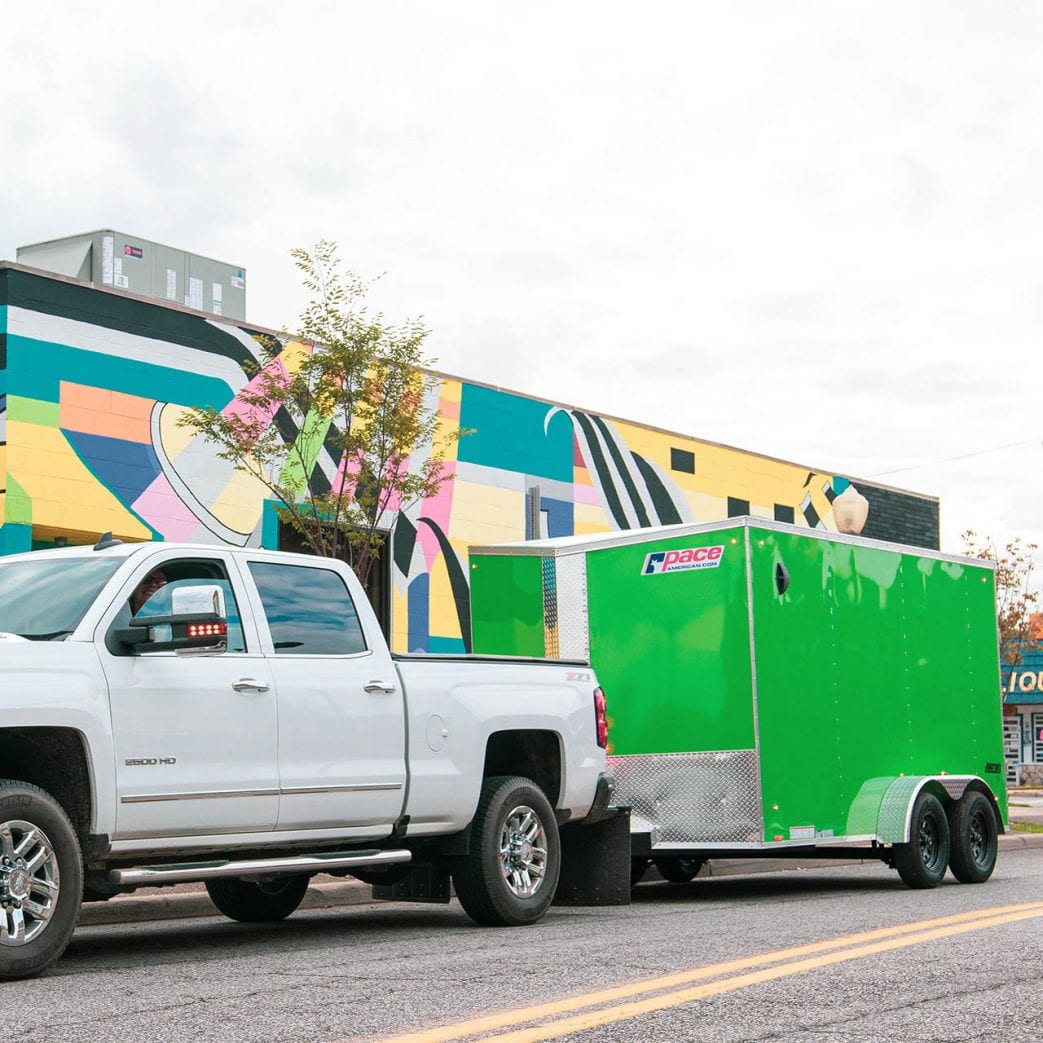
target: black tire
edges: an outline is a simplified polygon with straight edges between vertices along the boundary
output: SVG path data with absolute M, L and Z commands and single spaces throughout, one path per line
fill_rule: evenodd
M 306 873 L 288 876 L 279 876 L 269 882 L 255 883 L 236 878 L 218 878 L 205 881 L 207 892 L 217 909 L 231 919 L 243 922 L 274 922 L 284 919 L 294 912 L 300 904 L 307 890 L 310 878 Z
M 998 823 L 995 810 L 990 799 L 979 790 L 969 790 L 949 809 L 950 846 L 949 867 L 956 879 L 962 883 L 982 883 L 989 879 L 995 867 L 998 851 Z
M 922 792 L 915 802 L 910 822 L 910 842 L 894 845 L 893 854 L 895 867 L 904 883 L 911 888 L 923 889 L 936 887 L 944 877 L 949 858 L 950 847 L 948 821 L 944 810 L 938 799 L 929 793 Z
M 541 919 L 553 901 L 560 871 L 561 849 L 557 823 L 550 803 L 536 784 L 521 776 L 493 776 L 484 781 L 472 828 L 469 854 L 455 863 L 452 875 L 457 896 L 466 913 L 477 923 L 484 926 L 520 926 L 534 923 Z
M 657 858 L 655 862 L 656 869 L 664 880 L 673 883 L 687 883 L 694 879 L 704 864 L 705 859 L 693 858 Z
M 79 844 L 73 826 L 61 806 L 49 794 L 35 786 L 12 780 L 0 780 L 0 979 L 19 979 L 40 975 L 62 955 L 73 933 L 82 903 L 83 871 Z
M 642 880 L 651 864 L 651 860 L 647 858 L 640 858 L 634 857 L 631 861 L 630 883 L 632 888 L 636 886 Z

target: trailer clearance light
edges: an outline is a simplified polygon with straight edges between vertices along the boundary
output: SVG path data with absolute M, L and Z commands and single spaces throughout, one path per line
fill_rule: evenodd
M 224 622 L 214 622 L 212 623 L 201 623 L 189 624 L 187 627 L 187 635 L 189 638 L 212 637 L 227 637 L 227 624 Z
M 601 748 L 607 748 L 608 738 L 607 704 L 603 691 L 599 686 L 594 692 L 596 723 L 596 731 L 597 745 Z

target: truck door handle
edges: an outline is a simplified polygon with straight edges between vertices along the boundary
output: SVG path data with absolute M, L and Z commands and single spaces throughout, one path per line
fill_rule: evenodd
M 395 692 L 396 686 L 380 680 L 373 680 L 362 686 L 367 693 L 376 693 L 391 694 Z
M 236 692 L 251 691 L 264 692 L 269 690 L 269 684 L 263 681 L 259 681 L 252 678 L 242 678 L 232 683 L 232 687 Z

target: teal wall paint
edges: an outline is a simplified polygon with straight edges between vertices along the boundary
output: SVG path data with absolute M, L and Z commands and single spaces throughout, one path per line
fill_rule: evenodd
M 552 408 L 548 403 L 524 398 L 503 391 L 465 383 L 462 388 L 461 423 L 474 432 L 460 440 L 457 452 L 460 461 L 566 482 L 573 480 L 573 429 L 569 417 L 563 413 L 555 414 L 544 431 L 545 420 Z

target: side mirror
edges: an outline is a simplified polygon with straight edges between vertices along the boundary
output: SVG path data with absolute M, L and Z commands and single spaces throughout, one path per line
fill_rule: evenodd
M 210 613 L 223 619 L 227 616 L 225 598 L 222 588 L 216 585 L 180 587 L 171 591 L 171 609 L 173 615 L 197 615 Z
M 127 628 L 115 631 L 114 637 L 122 645 L 141 651 L 176 651 L 208 653 L 223 652 L 227 646 L 226 604 L 223 590 L 217 585 L 203 585 L 176 589 L 171 592 L 171 614 L 159 616 L 139 616 L 131 619 Z

